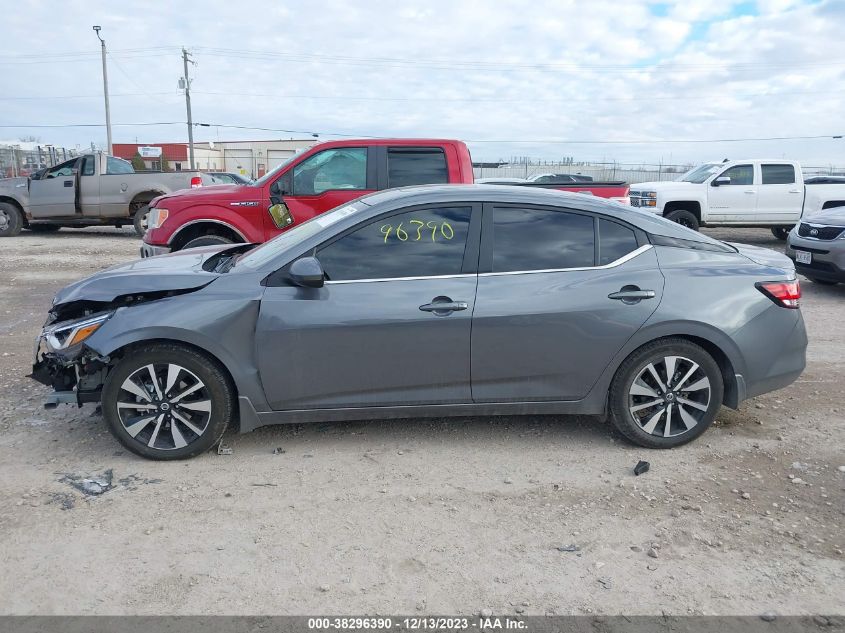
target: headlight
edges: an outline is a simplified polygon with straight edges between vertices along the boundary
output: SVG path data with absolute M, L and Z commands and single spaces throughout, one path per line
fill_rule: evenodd
M 654 191 L 646 191 L 642 193 L 643 199 L 640 206 L 651 207 L 656 207 L 656 203 L 657 193 Z
M 168 217 L 170 212 L 164 208 L 154 207 L 156 208 L 151 209 L 148 218 L 148 229 L 155 229 L 161 227 Z
M 112 316 L 113 312 L 110 312 L 83 319 L 64 323 L 46 328 L 43 333 L 49 346 L 54 350 L 63 350 L 81 343 L 87 339 L 106 321 Z

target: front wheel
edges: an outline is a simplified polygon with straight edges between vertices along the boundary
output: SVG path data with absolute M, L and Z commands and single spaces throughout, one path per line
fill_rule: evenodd
M 784 242 L 787 238 L 791 229 L 783 227 L 773 227 L 770 229 L 773 236 L 777 239 Z
M 672 211 L 664 216 L 668 219 L 693 230 L 698 231 L 699 229 L 699 222 L 696 216 L 692 212 L 681 209 Z
M 659 340 L 643 346 L 631 354 L 618 369 L 611 385 L 609 403 L 612 423 L 621 434 L 634 443 L 647 448 L 670 448 L 684 444 L 698 437 L 711 425 L 722 402 L 724 387 L 721 372 L 716 362 L 703 348 L 685 339 L 669 339 Z
M 226 374 L 216 361 L 193 349 L 176 344 L 154 344 L 143 350 L 128 354 L 116 365 L 107 378 L 102 394 L 102 410 L 111 432 L 127 449 L 143 457 L 158 460 L 184 459 L 201 454 L 217 444 L 233 417 L 234 393 Z
M 137 209 L 133 217 L 133 224 L 135 232 L 139 237 L 143 237 L 148 229 L 148 223 L 150 210 L 148 205 L 143 205 Z
M 205 246 L 229 244 L 233 243 L 232 239 L 217 235 L 211 234 L 195 238 L 186 243 L 181 250 Z

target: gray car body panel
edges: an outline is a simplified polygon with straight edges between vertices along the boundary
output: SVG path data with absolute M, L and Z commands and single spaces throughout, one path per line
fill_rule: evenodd
M 808 277 L 830 281 L 845 282 L 845 238 L 839 237 L 832 240 L 823 240 L 807 236 L 803 237 L 798 235 L 798 224 L 789 232 L 785 252 L 788 257 L 794 261 L 796 257 L 796 249 L 812 253 L 812 265 L 805 265 L 795 262 L 797 271 Z M 845 207 L 835 207 L 801 221 L 813 227 L 841 227 L 845 230 Z
M 730 251 L 718 242 L 655 216 L 580 195 L 489 186 L 433 186 L 377 193 L 352 204 L 357 209 L 322 230 L 253 267 L 239 263 L 225 275 L 201 271 L 204 260 L 226 248 L 212 247 L 162 256 L 105 271 L 59 293 L 63 301 L 88 299 L 88 293 L 112 294 L 117 287 L 128 293 L 157 276 L 156 287 L 193 288 L 192 292 L 119 309 L 85 344 L 104 358 L 132 344 L 153 340 L 178 341 L 201 348 L 219 360 L 231 374 L 239 399 L 241 432 L 276 423 L 362 419 L 500 414 L 604 414 L 609 386 L 619 365 L 633 350 L 657 338 L 680 335 L 721 351 L 727 388 L 725 404 L 736 407 L 744 398 L 789 384 L 803 371 L 806 340 L 800 311 L 781 308 L 755 287 L 756 282 L 785 280 L 795 276 L 789 259 L 776 254 Z M 333 236 L 365 220 L 415 205 L 466 202 L 513 202 L 578 209 L 615 218 L 655 235 L 711 245 L 723 252 L 648 244 L 626 261 L 605 267 L 510 275 L 471 274 L 392 281 L 328 283 L 319 289 L 267 284 L 268 276 Z M 418 306 L 443 293 L 468 303 L 468 309 L 443 318 L 419 311 Z M 655 291 L 655 297 L 634 305 L 609 300 L 607 293 L 633 283 Z M 521 320 L 531 322 L 537 332 L 519 331 L 512 342 L 503 339 L 518 328 Z M 555 295 L 560 304 L 576 312 L 554 311 Z M 521 315 L 512 313 L 519 304 L 532 306 Z M 562 327 L 573 329 L 556 341 Z M 545 340 L 548 349 L 538 356 Z

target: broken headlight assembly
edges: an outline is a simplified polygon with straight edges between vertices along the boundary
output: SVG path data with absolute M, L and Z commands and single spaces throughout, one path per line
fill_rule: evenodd
M 115 312 L 111 311 L 71 321 L 50 325 L 43 330 L 42 336 L 51 351 L 60 351 L 74 347 L 82 343 L 97 331 Z

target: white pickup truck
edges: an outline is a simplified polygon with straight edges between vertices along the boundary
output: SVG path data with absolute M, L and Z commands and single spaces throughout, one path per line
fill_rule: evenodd
M 845 183 L 835 178 L 813 178 L 805 183 L 800 165 L 796 161 L 747 159 L 702 164 L 675 181 L 651 182 L 632 184 L 629 193 L 631 205 L 659 214 L 695 230 L 703 226 L 766 227 L 778 238 L 784 240 L 792 227 L 803 217 L 810 217 L 828 208 L 845 205 Z
M 195 171 L 163 172 L 136 172 L 128 161 L 98 152 L 76 157 L 47 169 L 43 169 L 29 177 L 0 179 L 0 237 L 14 236 L 24 228 L 35 232 L 51 232 L 63 227 L 134 224 L 139 236 L 145 232 L 149 203 L 156 197 L 182 189 L 216 184 L 212 176 Z

